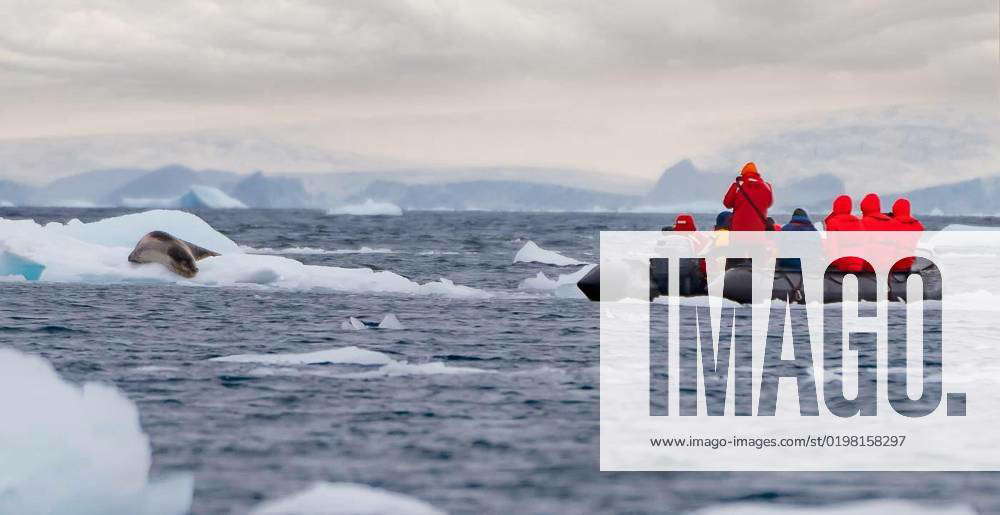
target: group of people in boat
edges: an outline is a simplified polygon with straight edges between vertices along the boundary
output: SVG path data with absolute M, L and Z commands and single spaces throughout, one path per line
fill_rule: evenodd
M 796 208 L 788 222 L 781 226 L 767 213 L 773 202 L 773 187 L 764 180 L 753 162 L 748 162 L 723 197 L 723 206 L 729 209 L 719 213 L 714 224 L 714 231 L 817 231 L 805 208 Z M 831 212 L 826 217 L 823 224 L 826 231 L 924 231 L 924 226 L 912 215 L 909 199 L 899 198 L 893 203 L 891 212 L 882 213 L 880 197 L 874 193 L 867 193 L 860 203 L 861 217 L 852 214 L 853 202 L 849 195 L 840 195 L 833 201 Z M 834 261 L 833 267 L 844 272 L 872 271 L 860 257 L 845 257 Z M 691 214 L 683 213 L 676 216 L 673 226 L 663 228 L 672 231 L 698 231 L 695 221 Z M 896 263 L 891 270 L 900 271 L 909 270 L 913 263 L 913 258 L 907 258 Z

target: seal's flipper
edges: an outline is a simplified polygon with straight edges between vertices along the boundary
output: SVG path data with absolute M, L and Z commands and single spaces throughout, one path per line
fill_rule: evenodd
M 221 254 L 204 248 L 186 241 L 184 240 L 179 240 L 188 246 L 192 254 L 196 261 L 208 257 L 220 256 Z

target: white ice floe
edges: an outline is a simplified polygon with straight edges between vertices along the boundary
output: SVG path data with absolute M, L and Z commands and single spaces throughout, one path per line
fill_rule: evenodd
M 409 496 L 361 484 L 351 483 L 332 483 L 320 482 L 301 492 L 277 499 L 265 502 L 252 511 L 250 515 L 373 515 L 396 514 L 419 515 L 443 515 L 444 512 L 425 502 Z
M 399 216 L 403 214 L 403 210 L 398 206 L 392 203 L 375 201 L 369 198 L 364 203 L 347 205 L 335 207 L 328 210 L 327 214 L 332 215 L 383 216 Z
M 514 263 L 523 262 L 531 262 L 561 266 L 566 266 L 581 265 L 586 263 L 562 255 L 556 252 L 547 250 L 540 247 L 532 241 L 528 240 L 525 244 L 516 254 L 513 261 Z
M 544 291 L 552 291 L 557 297 L 572 298 L 586 298 L 582 291 L 577 287 L 577 283 L 597 265 L 585 265 L 575 272 L 568 274 L 561 274 L 555 279 L 551 279 L 541 271 L 536 276 L 525 279 L 519 284 L 518 288 L 523 290 Z
M 468 367 L 452 367 L 440 362 L 433 362 L 412 364 L 405 361 L 398 361 L 391 358 L 386 354 L 351 346 L 341 348 L 305 353 L 261 354 L 246 354 L 211 358 L 209 361 L 233 363 L 268 365 L 269 370 L 255 370 L 256 375 L 294 375 L 305 371 L 287 367 L 313 365 L 350 365 L 373 366 L 377 368 L 360 372 L 342 373 L 334 374 L 338 377 L 359 379 L 396 376 L 485 373 L 490 371 Z
M 697 511 L 692 515 L 789 515 L 793 514 L 814 515 L 881 515 L 889 513 L 897 513 L 911 515 L 976 515 L 976 510 L 969 506 L 960 504 L 922 504 L 910 501 L 884 499 L 820 506 L 783 505 L 758 503 L 738 503 L 722 504 Z
M 0 409 L 4 414 L 0 429 L 0 513 L 21 514 L 188 514 L 192 500 L 193 480 L 189 474 L 151 482 L 148 477 L 151 461 L 151 450 L 148 438 L 142 431 L 136 406 L 114 387 L 91 383 L 79 387 L 61 380 L 50 364 L 41 358 L 9 349 L 0 349 Z
M 329 363 L 336 364 L 373 365 L 384 365 L 393 361 L 388 355 L 378 352 L 359 348 L 354 346 L 306 353 L 264 354 L 248 354 L 236 355 L 213 358 L 209 361 L 240 363 L 255 363 L 273 365 L 304 365 Z
M 359 319 L 355 317 L 350 317 L 345 321 L 341 323 L 341 328 L 347 330 L 362 330 L 367 328 L 364 322 Z
M 395 252 L 387 248 L 375 248 L 364 246 L 357 249 L 336 249 L 330 250 L 312 247 L 292 247 L 277 249 L 265 247 L 263 248 L 256 248 L 245 246 L 240 246 L 246 253 L 257 254 L 284 255 L 330 255 L 353 254 L 389 254 Z
M 154 210 L 84 224 L 77 220 L 64 224 L 53 222 L 44 227 L 30 220 L 11 220 L 0 218 L 0 253 L 6 252 L 44 267 L 39 280 L 58 282 L 110 283 L 119 282 L 160 282 L 215 286 L 256 285 L 292 289 L 310 289 L 317 288 L 354 292 L 374 292 L 442 295 L 456 297 L 489 297 L 485 291 L 458 285 L 447 279 L 421 284 L 389 271 L 375 271 L 365 268 L 347 268 L 311 265 L 280 256 L 247 254 L 238 245 L 193 214 L 176 211 Z M 163 230 L 177 237 L 223 254 L 198 261 L 199 274 L 191 279 L 184 279 L 159 264 L 132 264 L 127 261 L 128 255 L 142 236 L 153 230 Z M 21 274 L 0 269 L 0 275 Z

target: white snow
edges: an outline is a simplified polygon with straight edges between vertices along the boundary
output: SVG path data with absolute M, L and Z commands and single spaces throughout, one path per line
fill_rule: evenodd
M 265 502 L 252 511 L 250 515 L 375 515 L 396 514 L 419 515 L 444 515 L 444 512 L 421 500 L 401 494 L 357 483 L 332 483 L 320 482 L 305 490 L 289 496 Z
M 101 514 L 105 513 L 168 514 L 188 513 L 192 501 L 193 479 L 187 474 L 153 482 L 148 477 L 151 461 L 151 450 L 148 438 L 142 431 L 136 406 L 114 387 L 91 383 L 79 387 L 61 380 L 50 364 L 41 358 L 9 349 L 0 349 L 0 402 L 5 420 L 0 426 L 0 513 L 35 514 Z
M 247 207 L 244 203 L 232 197 L 215 187 L 199 185 L 192 185 L 189 191 L 179 197 L 161 198 L 122 198 L 121 203 L 124 207 L 143 208 L 205 208 L 220 209 L 243 208 Z
M 692 515 L 789 515 L 793 514 L 816 515 L 880 515 L 892 513 L 897 513 L 911 515 L 973 515 L 977 512 L 971 506 L 956 504 L 941 505 L 937 504 L 920 504 L 910 501 L 882 499 L 878 500 L 863 501 L 824 506 L 781 505 L 757 503 L 737 503 L 723 504 L 696 511 Z
M 547 250 L 540 247 L 532 241 L 529 240 L 516 254 L 513 261 L 514 263 L 523 262 L 531 262 L 561 266 L 569 266 L 586 264 L 586 263 L 562 255 L 556 252 Z
M 369 216 L 383 215 L 388 216 L 399 216 L 403 214 L 402 208 L 390 202 L 379 202 L 369 198 L 363 204 L 353 204 L 336 207 L 328 210 L 327 214 L 332 215 L 346 215 Z
M 177 211 L 156 210 L 112 218 L 85 224 L 75 219 L 64 225 L 56 222 L 42 226 L 30 220 L 11 220 L 0 218 L 0 249 L 44 266 L 40 281 L 97 283 L 120 282 L 157 282 L 217 286 L 229 286 L 251 284 L 290 289 L 308 289 L 319 288 L 343 291 L 442 295 L 456 297 L 489 297 L 488 293 L 474 288 L 456 285 L 447 279 L 420 284 L 392 272 L 367 269 L 307 265 L 295 260 L 278 256 L 245 254 L 236 244 L 193 214 Z M 163 230 L 177 237 L 223 254 L 198 261 L 199 273 L 193 279 L 184 279 L 158 264 L 134 264 L 126 262 L 128 255 L 142 236 L 153 230 Z
M 568 274 L 561 274 L 555 279 L 551 279 L 542 272 L 538 272 L 536 276 L 525 279 L 519 284 L 518 288 L 523 290 L 546 291 L 552 291 L 557 297 L 572 298 L 585 298 L 584 293 L 577 288 L 577 283 L 597 265 L 585 265 L 575 272 Z
M 351 346 L 347 347 L 305 353 L 245 354 L 213 358 L 209 361 L 246 364 L 251 363 L 266 365 L 271 369 L 257 371 L 258 375 L 291 374 L 300 374 L 301 370 L 287 367 L 324 364 L 376 366 L 378 369 L 354 373 L 339 373 L 337 377 L 361 379 L 410 375 L 427 375 L 485 373 L 490 371 L 468 367 L 452 367 L 440 362 L 433 362 L 413 364 L 392 359 L 387 354 Z

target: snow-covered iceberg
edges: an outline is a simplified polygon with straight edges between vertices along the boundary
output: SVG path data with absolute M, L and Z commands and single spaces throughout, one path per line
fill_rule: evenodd
M 335 207 L 328 210 L 327 214 L 332 215 L 342 215 L 373 216 L 381 215 L 388 216 L 399 216 L 403 214 L 403 210 L 398 206 L 392 203 L 375 201 L 369 198 L 363 204 L 353 204 Z
M 44 281 L 101 283 L 110 282 L 164 282 L 215 286 L 254 285 L 293 289 L 319 288 L 355 292 L 378 292 L 412 294 L 433 294 L 460 297 L 486 297 L 487 293 L 474 288 L 457 285 L 446 279 L 421 284 L 389 271 L 375 271 L 365 268 L 349 268 L 309 265 L 281 256 L 247 254 L 234 242 L 214 229 L 195 215 L 177 211 L 154 210 L 87 223 L 73 220 L 65 224 L 55 222 L 42 226 L 30 220 L 11 220 L 0 218 L 0 249 L 44 266 L 39 278 Z M 177 237 L 222 254 L 198 261 L 199 273 L 194 279 L 184 279 L 158 264 L 137 265 L 128 262 L 127 257 L 141 237 L 152 230 L 163 230 Z
M 562 255 L 556 252 L 544 249 L 540 247 L 532 241 L 528 240 L 525 244 L 516 254 L 513 263 L 524 262 L 531 262 L 561 266 L 565 266 L 582 265 L 586 263 Z
M 332 483 L 320 482 L 304 491 L 274 500 L 265 502 L 252 511 L 252 515 L 378 515 L 394 513 L 412 515 L 444 515 L 444 512 L 421 500 L 401 494 L 356 483 Z
M 122 198 L 121 202 L 124 207 L 145 208 L 176 208 L 199 209 L 221 209 L 244 208 L 248 207 L 242 202 L 232 197 L 215 187 L 198 185 L 192 185 L 187 193 L 175 198 Z
M 51 365 L 43 359 L 10 349 L 0 348 L 0 409 L 5 414 L 0 429 L 0 513 L 34 514 L 127 513 L 151 515 L 188 513 L 192 501 L 193 479 L 189 474 L 153 482 L 149 480 L 151 450 L 148 438 L 142 431 L 136 406 L 115 388 L 90 382 L 79 387 L 61 380 Z

